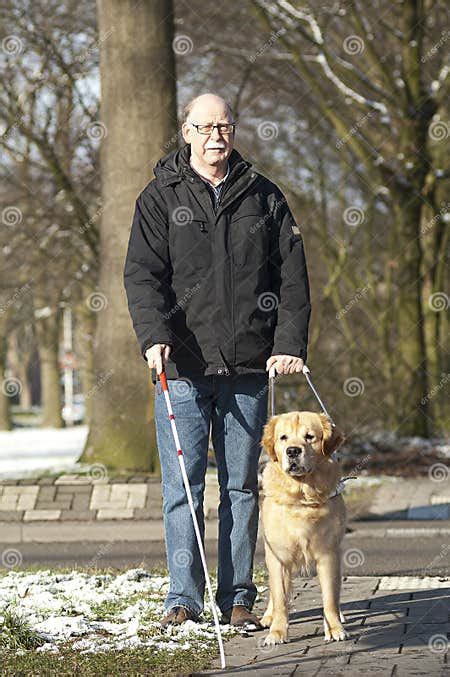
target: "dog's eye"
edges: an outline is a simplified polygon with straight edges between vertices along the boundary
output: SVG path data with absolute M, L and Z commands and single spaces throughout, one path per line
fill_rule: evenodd
M 314 435 L 310 433 L 307 433 L 305 436 L 305 440 L 306 440 L 310 441 L 314 439 Z
M 287 436 L 288 435 L 284 434 L 280 436 L 280 440 L 286 440 L 287 438 Z

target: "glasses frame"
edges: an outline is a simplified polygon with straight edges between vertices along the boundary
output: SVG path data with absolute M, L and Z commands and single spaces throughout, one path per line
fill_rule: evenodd
M 197 132 L 198 133 L 202 135 L 211 135 L 215 127 L 216 128 L 217 128 L 219 134 L 228 134 L 235 133 L 236 122 L 230 123 L 220 123 L 211 125 L 211 128 L 212 127 L 210 132 L 201 132 L 199 131 L 199 127 L 209 126 L 208 125 L 207 123 L 203 124 L 197 124 L 190 122 L 189 124 L 194 127 L 196 128 Z M 232 126 L 232 130 L 229 132 L 222 132 L 219 130 L 219 126 L 226 124 L 227 124 Z

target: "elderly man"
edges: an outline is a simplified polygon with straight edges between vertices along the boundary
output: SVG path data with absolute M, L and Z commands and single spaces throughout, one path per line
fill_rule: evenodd
M 254 629 L 262 628 L 252 609 L 257 592 L 252 577 L 259 516 L 257 475 L 262 430 L 267 418 L 267 372 L 273 364 L 279 374 L 300 372 L 306 360 L 310 302 L 308 277 L 301 235 L 280 188 L 254 169 L 233 147 L 236 126 L 230 106 L 219 96 L 208 93 L 194 99 L 185 108 L 182 129 L 185 146 L 160 159 L 154 169 L 155 176 L 137 198 L 125 266 L 124 276 L 129 309 L 142 354 L 151 369 L 155 392 L 155 423 L 162 475 L 163 511 L 170 586 L 164 605 L 163 625 L 183 623 L 187 619 L 198 620 L 203 610 L 205 585 L 204 575 L 160 382 L 155 378 L 164 368 L 202 537 L 204 533 L 203 501 L 210 429 L 217 465 L 220 492 L 218 541 L 217 602 L 225 622 Z

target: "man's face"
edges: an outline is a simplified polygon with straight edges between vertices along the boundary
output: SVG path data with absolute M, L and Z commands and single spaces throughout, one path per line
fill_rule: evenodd
M 220 103 L 213 102 L 209 103 L 202 102 L 194 106 L 189 117 L 187 122 L 183 123 L 182 130 L 184 140 L 191 145 L 191 153 L 197 161 L 198 164 L 206 164 L 210 166 L 219 166 L 226 162 L 232 151 L 234 142 L 234 133 L 220 133 L 215 126 L 210 135 L 205 135 L 201 134 L 189 123 L 194 123 L 198 125 L 207 124 L 216 124 L 233 122 L 227 107 Z

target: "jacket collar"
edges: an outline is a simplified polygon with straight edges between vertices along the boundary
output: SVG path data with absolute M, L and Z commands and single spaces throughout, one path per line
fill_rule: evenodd
M 251 169 L 252 163 L 244 160 L 237 150 L 233 149 L 228 159 L 229 165 L 229 174 L 221 195 L 221 201 L 215 215 L 216 220 L 225 210 L 253 184 L 263 177 Z M 187 144 L 180 149 L 172 152 L 160 159 L 154 169 L 155 176 L 159 186 L 164 187 L 183 181 L 189 181 L 193 186 L 203 181 L 190 166 L 189 161 L 191 146 Z
M 190 166 L 189 160 L 191 151 L 190 144 L 185 144 L 182 148 L 171 152 L 159 160 L 154 168 L 154 173 L 158 183 L 163 187 L 168 186 L 183 180 L 187 177 L 193 177 L 199 180 L 198 176 Z M 233 149 L 228 159 L 229 165 L 229 175 L 228 179 L 234 181 L 242 176 L 250 170 L 251 163 L 243 159 L 239 152 L 235 149 Z

